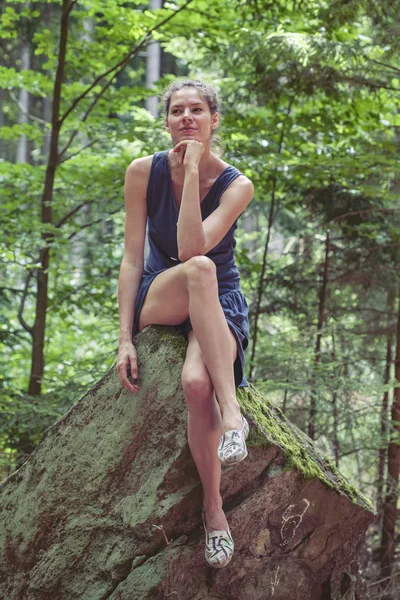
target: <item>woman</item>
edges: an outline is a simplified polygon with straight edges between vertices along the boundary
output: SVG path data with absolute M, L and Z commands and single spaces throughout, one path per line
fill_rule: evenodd
M 188 408 L 188 442 L 203 485 L 203 519 L 206 535 L 206 560 L 214 567 L 223 567 L 231 560 L 234 547 L 228 524 L 223 511 L 220 491 L 221 463 L 233 464 L 247 457 L 246 441 L 249 428 L 236 399 L 235 386 L 248 385 L 243 375 L 244 351 L 248 344 L 248 307 L 240 288 L 240 280 L 233 253 L 236 242 L 233 235 L 237 219 L 252 199 L 254 189 L 250 180 L 212 152 L 212 138 L 219 122 L 218 108 L 215 91 L 209 86 L 197 80 L 175 81 L 165 92 L 165 125 L 173 144 L 173 149 L 134 160 L 127 170 L 125 184 L 126 213 L 124 254 L 121 265 L 118 292 L 120 316 L 120 329 L 117 371 L 121 384 L 133 393 L 139 390 L 136 352 L 131 337 L 150 324 L 175 325 L 186 337 L 188 342 L 186 358 L 182 373 L 182 385 Z M 147 218 L 149 226 L 149 256 L 144 267 L 144 245 Z M 130 369 L 133 383 L 127 378 Z

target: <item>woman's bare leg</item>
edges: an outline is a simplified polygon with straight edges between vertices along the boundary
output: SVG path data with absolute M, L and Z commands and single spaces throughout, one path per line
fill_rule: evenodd
M 223 502 L 220 493 L 221 471 L 221 464 L 217 456 L 217 450 L 221 433 L 221 415 L 209 374 L 203 360 L 200 347 L 193 331 L 188 333 L 188 345 L 186 358 L 182 373 L 182 384 L 188 409 L 188 440 L 190 449 L 202 483 L 204 495 L 203 504 L 206 514 L 207 531 L 211 531 L 221 529 L 227 531 L 227 522 L 222 507 Z
M 139 319 L 139 330 L 150 324 L 160 324 L 175 325 L 182 322 L 190 315 L 193 330 L 200 347 L 202 355 L 213 385 L 222 414 L 222 433 L 230 429 L 238 429 L 242 427 L 239 404 L 236 399 L 236 395 L 233 366 L 237 351 L 236 341 L 226 321 L 219 299 L 215 265 L 207 256 L 197 256 L 181 264 L 160 273 L 153 281 L 148 291 Z

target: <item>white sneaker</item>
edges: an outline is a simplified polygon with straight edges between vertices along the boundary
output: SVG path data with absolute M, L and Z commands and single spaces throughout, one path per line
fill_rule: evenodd
M 216 530 L 211 532 L 207 532 L 205 517 L 205 511 L 203 507 L 202 514 L 203 524 L 206 536 L 205 557 L 209 565 L 215 568 L 221 568 L 227 565 L 231 561 L 234 551 L 234 544 L 229 527 L 228 525 L 228 531 L 222 530 Z
M 229 430 L 221 436 L 218 451 L 218 458 L 222 464 L 235 464 L 240 462 L 246 458 L 248 453 L 246 445 L 246 441 L 249 431 L 249 426 L 247 421 L 242 414 L 242 428 L 239 430 Z

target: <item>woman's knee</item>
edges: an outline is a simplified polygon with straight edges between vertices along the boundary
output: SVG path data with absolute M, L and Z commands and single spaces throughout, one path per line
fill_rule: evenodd
M 192 406 L 199 407 L 202 405 L 209 404 L 213 399 L 213 386 L 210 378 L 206 371 L 202 371 L 192 368 L 186 369 L 184 368 L 182 372 L 182 386 L 186 401 L 190 408 Z
M 191 258 L 184 263 L 185 274 L 186 274 L 188 285 L 191 283 L 198 285 L 202 283 L 208 285 L 212 282 L 216 281 L 216 267 L 213 261 L 209 258 L 203 255 L 199 255 Z

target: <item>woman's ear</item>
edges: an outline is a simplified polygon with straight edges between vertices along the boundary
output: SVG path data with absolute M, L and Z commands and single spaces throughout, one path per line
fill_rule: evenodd
M 219 124 L 219 117 L 218 113 L 214 113 L 212 116 L 212 124 L 211 126 L 213 130 L 217 128 Z
M 169 133 L 169 129 L 168 120 L 169 119 L 165 118 L 165 128 L 168 133 Z

